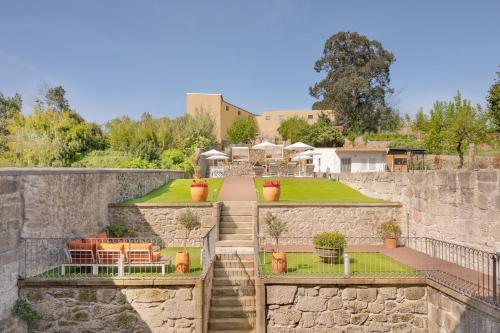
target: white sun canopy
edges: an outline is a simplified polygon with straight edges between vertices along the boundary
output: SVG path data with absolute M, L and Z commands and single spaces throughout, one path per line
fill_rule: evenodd
M 201 154 L 201 155 L 211 157 L 209 156 L 214 156 L 219 155 L 226 156 L 226 154 L 217 150 L 213 149 L 208 151 L 207 151 Z
M 313 149 L 314 147 L 311 146 L 301 142 L 297 142 L 295 143 L 290 145 L 286 147 L 285 148 L 285 149 L 290 150 L 302 151 L 303 150 Z

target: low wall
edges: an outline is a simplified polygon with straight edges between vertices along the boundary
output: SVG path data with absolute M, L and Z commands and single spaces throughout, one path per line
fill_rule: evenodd
M 125 199 L 140 196 L 163 184 L 169 179 L 183 177 L 183 172 L 162 170 L 102 169 L 44 168 L 0 168 L 0 268 L 0 328 L 0 332 L 7 324 L 2 320 L 10 318 L 12 306 L 17 298 L 18 291 L 16 284 L 19 273 L 19 261 L 22 253 L 21 238 L 66 237 L 79 237 L 91 234 L 103 229 L 108 223 L 108 203 L 121 201 Z
M 259 204 L 258 208 L 259 224 L 259 233 L 268 237 L 267 228 L 264 223 L 264 219 L 267 213 L 273 213 L 289 223 L 287 225 L 288 231 L 282 235 L 284 243 L 287 237 L 312 237 L 316 234 L 323 231 L 340 231 L 347 236 L 354 237 L 377 237 L 376 232 L 377 227 L 382 223 L 387 221 L 392 218 L 399 222 L 404 222 L 400 203 L 354 204 L 316 204 L 312 203 L 304 204 Z M 406 223 L 401 223 L 404 235 L 406 230 Z
M 144 286 L 126 286 L 122 287 L 104 286 L 76 286 L 58 287 L 40 284 L 36 287 L 30 286 L 23 286 L 20 291 L 20 297 L 24 299 L 41 315 L 41 319 L 36 324 L 29 328 L 29 332 L 165 332 L 195 332 L 198 313 L 194 281 L 192 285 Z
M 486 171 L 418 171 L 410 173 L 345 173 L 333 175 L 342 182 L 360 191 L 366 195 L 400 202 L 403 206 L 403 214 L 408 216 L 410 229 L 410 236 L 425 236 L 457 243 L 489 251 L 495 251 L 495 242 L 500 242 L 500 170 L 488 170 Z
M 189 238 L 190 245 L 199 245 L 198 241 L 214 225 L 218 224 L 220 209 L 220 203 L 181 204 L 109 204 L 109 218 L 110 224 L 117 223 L 125 224 L 131 227 L 135 233 L 135 237 L 160 237 L 167 246 L 182 246 L 183 240 L 188 236 L 185 230 L 176 220 L 177 216 L 188 209 L 193 210 L 201 219 L 202 227 L 190 233 Z
M 355 285 L 350 286 L 332 285 L 323 286 L 283 285 L 267 285 L 266 292 L 267 332 L 320 332 L 427 332 L 427 321 L 428 308 L 426 299 L 427 291 L 425 286 L 403 286 L 399 285 L 385 286 L 377 286 Z

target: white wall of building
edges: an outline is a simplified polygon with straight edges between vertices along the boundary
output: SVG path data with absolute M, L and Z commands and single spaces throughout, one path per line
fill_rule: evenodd
M 316 148 L 315 151 L 321 153 L 313 156 L 313 163 L 315 166 L 315 172 L 332 172 L 336 173 L 341 172 L 341 158 L 351 158 L 351 173 L 368 172 L 382 172 L 386 170 L 386 152 L 376 152 L 368 151 L 370 152 L 359 151 L 347 152 L 341 151 L 337 152 L 335 148 Z

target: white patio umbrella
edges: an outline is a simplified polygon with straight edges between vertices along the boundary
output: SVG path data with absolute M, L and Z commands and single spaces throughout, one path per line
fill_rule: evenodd
M 252 146 L 252 149 L 259 150 L 265 150 L 269 148 L 273 148 L 279 146 L 277 145 L 272 143 L 266 140 L 264 140 L 264 141 L 256 145 Z
M 225 160 L 229 159 L 229 157 L 224 155 L 214 155 L 207 157 L 207 160 L 211 160 L 213 161 L 213 165 L 215 165 L 215 160 Z
M 216 155 L 223 156 L 227 156 L 226 154 L 217 150 L 213 149 L 210 150 L 200 154 L 201 155 L 210 157 L 211 156 L 218 156 Z
M 286 147 L 285 148 L 285 149 L 294 151 L 301 152 L 313 149 L 315 148 L 311 146 L 301 142 L 297 142 L 295 143 L 290 145 Z M 301 170 L 302 169 L 301 164 L 301 160 L 303 156 L 301 156 L 298 154 L 297 154 L 300 166 L 299 171 L 299 177 L 303 176 L 302 175 Z

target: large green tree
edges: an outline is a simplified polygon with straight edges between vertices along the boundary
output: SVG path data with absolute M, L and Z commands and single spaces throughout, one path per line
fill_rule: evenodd
M 437 101 L 431 110 L 429 116 L 425 115 L 421 109 L 416 117 L 415 128 L 424 134 L 424 142 L 427 148 L 439 152 L 454 152 L 458 154 L 460 159 L 459 167 L 462 168 L 464 164 L 464 155 L 467 151 L 471 143 L 481 143 L 485 141 L 487 137 L 487 115 L 482 109 L 480 105 L 474 106 L 469 101 L 462 98 L 459 91 L 452 101 L 448 102 Z
M 379 41 L 370 39 L 356 32 L 339 32 L 329 38 L 325 44 L 322 57 L 316 61 L 314 68 L 318 73 L 324 72 L 326 75 L 324 79 L 310 87 L 310 95 L 319 100 L 313 104 L 313 109 L 331 109 L 335 111 L 337 123 L 343 126 L 345 132 L 373 132 L 392 128 L 397 120 L 397 112 L 390 107 L 386 101 L 386 95 L 394 93 L 390 86 L 390 66 L 395 60 L 394 55 L 385 49 Z
M 497 72 L 497 79 L 495 83 L 491 87 L 489 91 L 487 99 L 488 103 L 488 111 L 491 124 L 494 130 L 498 134 L 500 134 L 500 72 Z
M 227 130 L 228 138 L 231 143 L 249 143 L 255 140 L 258 134 L 258 130 L 254 117 L 240 117 L 235 120 Z
M 281 121 L 278 130 L 278 132 L 283 140 L 289 140 L 293 143 L 294 142 L 300 141 L 302 131 L 309 126 L 306 120 L 297 116 L 295 116 Z

